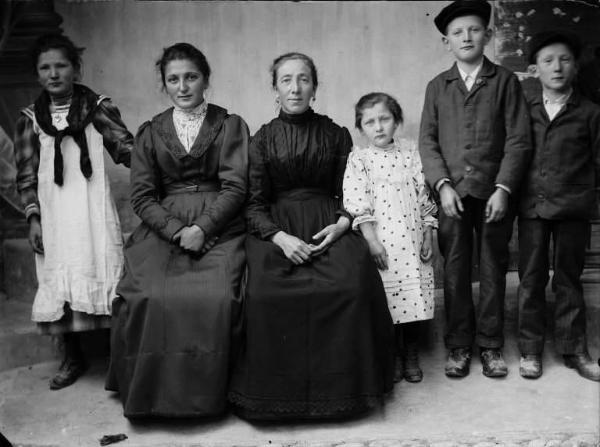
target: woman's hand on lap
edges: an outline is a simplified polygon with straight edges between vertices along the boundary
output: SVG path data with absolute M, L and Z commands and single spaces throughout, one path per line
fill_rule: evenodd
M 311 250 L 308 244 L 296 237 L 279 230 L 272 238 L 272 242 L 279 246 L 283 251 L 285 256 L 293 262 L 294 264 L 299 265 L 304 263 L 310 261 Z
M 205 235 L 202 229 L 196 225 L 192 225 L 184 228 L 180 230 L 179 244 L 181 248 L 188 251 L 199 252 L 203 246 L 205 241 Z

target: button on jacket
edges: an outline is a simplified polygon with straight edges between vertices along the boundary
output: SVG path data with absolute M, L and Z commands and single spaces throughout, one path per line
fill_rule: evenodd
M 426 179 L 432 188 L 443 178 L 449 178 L 461 197 L 469 195 L 484 200 L 489 198 L 498 183 L 508 188 L 514 193 L 518 190 L 531 155 L 531 140 L 527 107 L 519 81 L 512 72 L 491 62 L 484 57 L 483 66 L 471 90 L 467 90 L 456 64 L 430 81 L 427 87 L 421 122 L 419 146 Z
M 600 107 L 574 91 L 561 111 L 550 121 L 540 94 L 530 101 L 531 124 L 533 131 L 534 152 L 533 159 L 522 188 L 520 207 L 520 216 L 526 218 L 563 219 L 589 219 L 593 214 L 595 203 L 595 190 L 600 184 Z

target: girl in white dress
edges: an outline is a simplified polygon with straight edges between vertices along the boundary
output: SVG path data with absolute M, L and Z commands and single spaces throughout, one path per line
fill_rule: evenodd
M 354 148 L 348 159 L 343 186 L 344 207 L 354 218 L 351 228 L 362 231 L 381 275 L 385 288 L 390 312 L 395 325 L 397 357 L 395 380 L 399 382 L 403 377 L 410 382 L 420 382 L 423 374 L 418 362 L 418 344 L 419 322 L 433 318 L 434 308 L 434 283 L 432 263 L 432 229 L 437 226 L 436 214 L 437 208 L 430 195 L 423 176 L 420 158 L 415 143 L 405 139 L 393 139 L 397 129 L 403 122 L 402 109 L 394 98 L 384 93 L 371 93 L 362 97 L 355 107 L 355 124 L 369 142 L 366 148 Z
M 34 67 L 43 90 L 35 103 L 24 109 L 16 124 L 15 145 L 15 158 L 17 166 L 17 183 L 30 228 L 29 239 L 35 254 L 38 288 L 33 305 L 32 317 L 42 333 L 63 336 L 65 358 L 58 372 L 50 381 L 50 389 L 60 389 L 73 383 L 88 367 L 79 343 L 79 334 L 84 331 L 110 327 L 111 304 L 123 265 L 122 238 L 119 220 L 104 163 L 105 149 L 115 162 L 129 166 L 133 137 L 122 122 L 118 109 L 105 97 L 76 82 L 80 78 L 81 51 L 64 35 L 45 35 L 36 40 L 32 54 Z

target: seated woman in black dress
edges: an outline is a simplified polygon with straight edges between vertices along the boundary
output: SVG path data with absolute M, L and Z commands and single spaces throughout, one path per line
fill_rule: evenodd
M 394 360 L 393 329 L 384 291 L 377 269 L 362 237 L 347 231 L 351 222 L 342 208 L 342 182 L 348 153 L 353 145 L 348 130 L 337 125 L 327 116 L 316 114 L 309 106 L 318 86 L 317 73 L 313 61 L 305 54 L 291 53 L 277 57 L 272 66 L 273 87 L 281 110 L 279 116 L 261 128 L 252 139 L 249 156 L 249 201 L 247 207 L 247 222 L 250 234 L 246 242 L 248 274 L 245 302 L 245 340 L 234 373 L 229 397 L 242 417 L 267 420 L 346 417 L 362 412 L 375 405 L 392 386 Z
M 132 157 L 131 176 L 132 206 L 142 222 L 127 242 L 125 250 L 125 271 L 117 289 L 118 296 L 113 303 L 113 330 L 111 344 L 111 363 L 106 389 L 118 391 L 123 402 L 125 416 L 203 416 L 220 414 L 225 410 L 231 351 L 234 340 L 232 332 L 241 310 L 240 284 L 245 262 L 244 246 L 245 227 L 241 213 L 247 191 L 247 166 L 248 128 L 242 119 L 215 105 L 206 103 L 203 94 L 209 83 L 210 68 L 203 54 L 190 44 L 180 43 L 167 48 L 158 62 L 163 84 L 174 106 L 143 124 L 138 132 Z

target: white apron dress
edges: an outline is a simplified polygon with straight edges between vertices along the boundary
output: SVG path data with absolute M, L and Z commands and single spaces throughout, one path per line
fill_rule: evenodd
M 79 312 L 96 316 L 110 316 L 112 299 L 116 296 L 115 289 L 121 274 L 123 263 L 121 228 L 115 204 L 112 199 L 109 180 L 105 170 L 103 138 L 90 123 L 85 130 L 93 173 L 89 180 L 85 178 L 80 169 L 80 150 L 71 136 L 65 136 L 62 142 L 64 177 L 63 187 L 54 184 L 54 138 L 43 132 L 36 122 L 34 114 L 30 109 L 27 114 L 32 121 L 40 142 L 40 160 L 38 174 L 38 196 L 40 208 L 44 255 L 35 254 L 37 276 L 39 285 L 33 304 L 32 319 L 37 322 L 55 322 L 63 317 L 66 302 L 75 315 Z M 67 127 L 68 106 L 59 106 L 51 113 L 53 124 L 59 131 Z M 75 327 L 71 330 L 87 330 L 93 327 Z M 100 97 L 99 102 L 107 98 Z

